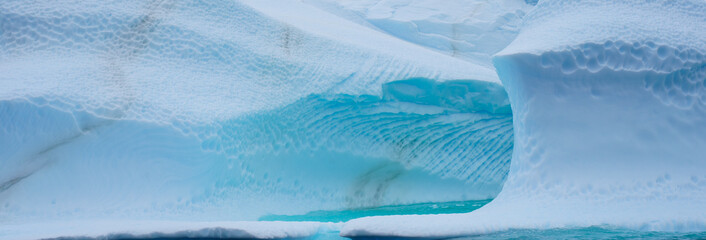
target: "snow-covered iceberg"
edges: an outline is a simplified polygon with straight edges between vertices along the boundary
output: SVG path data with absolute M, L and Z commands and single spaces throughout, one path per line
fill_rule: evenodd
M 526 17 L 519 35 L 509 46 L 495 56 L 494 63 L 511 101 L 515 135 L 515 143 L 509 176 L 499 196 L 486 206 L 469 214 L 422 216 L 375 217 L 352 220 L 343 227 L 342 235 L 351 236 L 377 235 L 431 237 L 467 235 L 521 228 L 552 228 L 606 225 L 648 230 L 689 231 L 706 231 L 706 127 L 706 38 L 706 1 L 541 1 Z
M 489 62 L 471 62 L 431 48 L 420 46 L 312 5 L 293 1 L 188 1 L 28 2 L 11 0 L 0 2 L 0 197 L 0 238 L 37 238 L 67 236 L 117 236 L 110 233 L 132 236 L 244 236 L 268 238 L 300 237 L 317 232 L 318 224 L 204 223 L 200 221 L 230 221 L 255 220 L 266 214 L 301 214 L 311 211 L 399 204 L 493 198 L 498 194 L 509 170 L 513 136 L 511 111 L 508 97 Z
M 0 238 L 97 237 L 177 238 L 184 237 L 297 238 L 340 229 L 342 236 L 452 237 L 518 228 L 581 227 L 607 225 L 645 230 L 706 231 L 706 127 L 706 2 L 699 0 L 667 1 L 540 1 L 536 6 L 520 1 L 461 1 L 443 6 L 436 1 L 283 1 L 111 1 L 96 3 L 81 1 L 28 2 L 9 0 L 0 3 Z M 340 224 L 263 222 L 247 222 L 268 214 L 302 214 L 309 211 L 489 198 L 496 199 L 476 211 L 464 214 L 367 217 Z

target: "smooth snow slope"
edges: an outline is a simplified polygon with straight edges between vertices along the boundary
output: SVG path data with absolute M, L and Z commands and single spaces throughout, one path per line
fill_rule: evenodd
M 306 2 L 355 22 L 381 31 L 410 42 L 459 58 L 477 63 L 486 66 L 492 66 L 491 56 L 501 50 L 513 40 L 519 31 L 521 19 L 532 6 L 521 0 L 472 0 L 446 1 L 442 3 L 436 0 L 418 0 L 410 1 L 388 0 L 355 0 L 351 1 L 331 0 L 306 0 Z
M 645 230 L 706 231 L 706 87 L 706 2 L 700 1 L 542 1 L 529 14 L 517 39 L 495 57 L 494 63 L 512 102 L 515 142 L 510 173 L 502 191 L 494 201 L 472 213 L 450 215 L 375 217 L 352 220 L 343 227 L 342 236 L 395 236 L 440 237 L 466 235 L 517 228 L 583 227 L 597 225 L 610 225 Z
M 424 77 L 441 80 L 456 79 L 470 79 L 499 82 L 493 70 L 446 56 L 346 21 L 318 9 L 296 2 L 261 2 L 258 6 L 275 12 L 265 15 L 240 2 L 220 1 L 207 3 L 162 1 L 125 3 L 120 2 L 90 3 L 77 1 L 26 3 L 22 1 L 3 1 L 2 64 L 2 99 L 41 95 L 53 95 L 63 101 L 79 104 L 90 102 L 86 107 L 103 115 L 118 115 L 123 118 L 169 120 L 180 119 L 203 121 L 227 118 L 262 109 L 270 109 L 287 104 L 311 93 L 380 94 L 382 83 L 413 77 Z
M 178 1 L 110 1 L 93 3 L 84 1 L 40 1 L 31 3 L 10 0 L 0 2 L 0 175 L 0 238 L 32 238 L 87 233 L 74 227 L 84 225 L 92 236 L 126 229 L 109 227 L 113 223 L 153 222 L 157 232 L 170 223 L 154 223 L 163 220 L 185 221 L 198 236 L 212 236 L 214 224 L 198 225 L 194 221 L 253 220 L 267 214 L 303 214 L 309 211 L 398 204 L 493 198 L 498 193 L 507 174 L 512 145 L 512 124 L 508 98 L 492 69 L 409 43 L 300 2 L 288 1 Z M 223 226 L 229 233 L 261 236 L 263 228 L 247 229 L 247 222 Z M 264 227 L 283 236 L 300 237 L 298 225 L 275 224 Z

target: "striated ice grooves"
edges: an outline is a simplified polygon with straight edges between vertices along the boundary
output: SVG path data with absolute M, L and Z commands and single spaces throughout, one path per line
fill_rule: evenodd
M 503 89 L 497 85 L 474 81 L 451 81 L 437 84 L 427 78 L 392 82 L 386 85 L 383 97 L 339 95 L 333 97 L 311 96 L 298 101 L 284 108 L 244 118 L 221 123 L 214 137 L 207 137 L 203 146 L 216 151 L 223 151 L 229 155 L 247 159 L 251 155 L 265 153 L 276 155 L 325 149 L 329 151 L 343 152 L 367 158 L 383 158 L 398 162 L 408 168 L 418 167 L 438 176 L 463 180 L 468 183 L 470 189 L 482 189 L 490 196 L 495 196 L 507 173 L 512 146 L 512 131 L 510 109 Z
M 87 221 L 98 219 L 120 222 L 172 220 L 183 221 L 215 221 L 252 220 L 268 214 L 300 214 L 317 210 L 330 210 L 387 205 L 493 198 L 499 192 L 507 174 L 513 141 L 512 118 L 506 93 L 499 84 L 470 80 L 436 81 L 420 78 L 387 82 L 381 95 L 348 95 L 342 94 L 310 95 L 283 107 L 205 124 L 169 123 L 103 117 L 87 111 L 85 107 L 41 97 L 0 100 L 0 161 L 0 221 L 9 226 L 0 230 L 0 234 L 31 234 L 21 227 L 31 223 L 52 225 L 53 221 Z

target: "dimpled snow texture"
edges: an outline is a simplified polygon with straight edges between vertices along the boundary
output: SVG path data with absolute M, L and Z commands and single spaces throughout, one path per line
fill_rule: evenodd
M 541 1 L 528 14 L 517 38 L 506 48 L 494 57 L 494 63 L 512 104 L 515 143 L 509 175 L 501 193 L 489 204 L 471 213 L 441 216 L 374 217 L 352 220 L 341 229 L 344 236 L 393 236 L 442 237 L 468 235 L 522 228 L 553 228 L 603 226 L 615 226 L 641 230 L 706 231 L 706 160 L 706 102 L 704 98 L 706 83 L 706 1 Z

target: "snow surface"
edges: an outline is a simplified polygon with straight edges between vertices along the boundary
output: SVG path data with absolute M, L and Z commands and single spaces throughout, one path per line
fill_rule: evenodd
M 414 77 L 424 77 L 437 80 L 466 79 L 500 82 L 491 67 L 477 65 L 421 47 L 345 20 L 316 8 L 293 1 L 256 1 L 248 2 L 220 1 L 204 3 L 190 1 L 177 3 L 136 1 L 130 4 L 118 1 L 96 3 L 77 1 L 28 3 L 12 0 L 2 2 L 4 28 L 1 53 L 3 57 L 0 98 L 7 99 L 35 96 L 50 97 L 86 108 L 103 116 L 156 121 L 211 121 L 215 119 L 226 119 L 259 110 L 271 109 L 291 103 L 302 97 L 316 93 L 367 94 L 380 95 L 382 83 Z
M 692 231 L 706 231 L 706 127 L 706 44 L 706 2 L 702 1 L 541 1 L 528 15 L 518 37 L 494 58 L 496 69 L 509 95 L 513 112 L 515 139 L 510 172 L 502 191 L 491 203 L 469 214 L 374 217 L 356 219 L 346 223 L 342 229 L 342 236 L 391 236 L 444 237 L 469 235 L 520 228 L 556 228 L 607 225 L 643 230 Z
M 9 0 L 0 3 L 0 238 L 19 239 L 70 236 L 297 238 L 340 227 L 343 236 L 452 237 L 518 228 L 578 227 L 608 225 L 644 230 L 706 231 L 706 127 L 706 2 L 699 0 L 667 1 L 541 1 L 534 7 L 518 1 L 464 1 L 446 5 L 430 1 L 234 1 L 128 2 L 42 1 L 31 3 Z M 366 217 L 338 225 L 315 223 L 245 222 L 266 214 L 302 214 L 306 211 L 495 197 L 491 203 L 469 214 Z
M 240 223 L 270 214 L 302 214 L 311 211 L 412 203 L 486 199 L 497 196 L 507 175 L 512 146 L 512 122 L 508 97 L 489 62 L 471 62 L 433 48 L 420 46 L 307 3 L 292 1 L 152 1 L 40 1 L 31 3 L 12 0 L 0 2 L 0 158 L 0 238 L 36 238 L 85 235 L 95 237 L 117 234 L 151 237 L 212 236 L 293 237 L 316 233 L 316 224 Z
M 491 56 L 506 47 L 517 35 L 522 18 L 531 6 L 520 0 L 502 0 L 498 1 L 474 0 L 447 1 L 442 4 L 435 0 L 400 1 L 396 0 L 357 0 L 351 1 L 329 0 L 307 0 L 306 2 L 355 22 L 390 34 L 398 38 L 439 51 L 452 56 L 462 58 L 486 66 L 491 66 Z

